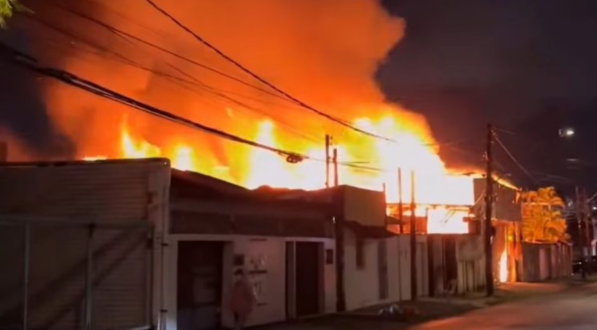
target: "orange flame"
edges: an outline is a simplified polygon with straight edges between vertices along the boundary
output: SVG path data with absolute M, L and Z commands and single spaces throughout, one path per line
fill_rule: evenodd
M 503 283 L 508 281 L 509 274 L 508 267 L 508 258 L 507 251 L 505 248 L 501 255 L 499 261 L 499 283 Z
M 388 137 L 398 142 L 371 139 L 369 143 L 334 145 L 338 149 L 339 161 L 346 165 L 354 164 L 358 166 L 340 166 L 340 183 L 378 190 L 385 184 L 386 188 L 386 200 L 390 203 L 396 203 L 398 199 L 398 168 L 402 168 L 402 201 L 409 203 L 412 195 L 410 170 L 415 172 L 415 200 L 418 206 L 415 212 L 419 216 L 427 216 L 427 228 L 429 233 L 468 233 L 468 225 L 464 220 L 469 214 L 469 210 L 465 207 L 473 204 L 473 186 L 471 177 L 451 175 L 445 168 L 443 163 L 430 145 L 426 145 L 415 133 L 401 131 L 392 117 L 387 116 L 375 124 L 369 119 L 356 120 L 356 125 L 371 132 Z M 267 150 L 255 148 L 249 153 L 244 179 L 236 181 L 230 179 L 227 167 L 220 165 L 209 168 L 201 164 L 200 157 L 206 157 L 186 142 L 175 143 L 172 147 L 160 148 L 139 137 L 133 137 L 125 120 L 121 127 L 120 150 L 116 158 L 170 157 L 173 167 L 182 170 L 199 172 L 252 188 L 263 186 L 279 187 L 312 190 L 325 187 L 325 149 L 298 150 L 284 146 L 276 133 L 276 127 L 273 122 L 266 120 L 257 124 L 254 140 L 260 143 L 271 147 L 296 151 L 311 157 L 295 164 L 287 162 L 286 157 Z M 380 169 L 371 171 L 363 171 L 356 162 L 358 154 L 363 154 L 372 161 L 365 166 Z M 104 156 L 82 157 L 90 161 L 108 158 Z M 450 204 L 457 207 L 445 207 Z

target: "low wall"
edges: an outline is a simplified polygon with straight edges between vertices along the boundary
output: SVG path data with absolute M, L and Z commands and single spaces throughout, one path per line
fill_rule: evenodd
M 522 263 L 522 281 L 527 282 L 537 282 L 561 278 L 569 277 L 572 271 L 572 267 L 571 246 L 566 244 L 556 243 L 558 244 L 544 244 L 522 243 L 523 258 Z

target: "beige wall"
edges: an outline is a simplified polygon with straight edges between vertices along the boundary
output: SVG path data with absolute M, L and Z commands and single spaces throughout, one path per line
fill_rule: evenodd
M 386 208 L 385 200 L 383 192 L 367 190 L 348 186 L 343 186 L 344 196 L 344 212 L 345 220 L 359 222 L 360 224 L 374 226 L 385 226 Z

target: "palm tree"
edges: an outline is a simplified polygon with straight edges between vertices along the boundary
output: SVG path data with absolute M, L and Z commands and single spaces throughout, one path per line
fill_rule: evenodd
M 565 206 L 563 199 L 557 195 L 554 187 L 547 187 L 541 188 L 536 191 L 523 192 L 522 196 L 523 236 L 525 241 L 532 242 L 554 242 L 567 239 L 566 228 L 566 223 L 562 215 L 562 211 Z

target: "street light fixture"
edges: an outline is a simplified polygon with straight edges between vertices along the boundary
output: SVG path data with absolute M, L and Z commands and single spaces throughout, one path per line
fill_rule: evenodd
M 574 136 L 575 135 L 575 131 L 574 128 L 570 127 L 566 127 L 568 128 L 563 128 L 559 130 L 559 133 L 560 137 L 566 138 L 570 138 Z

